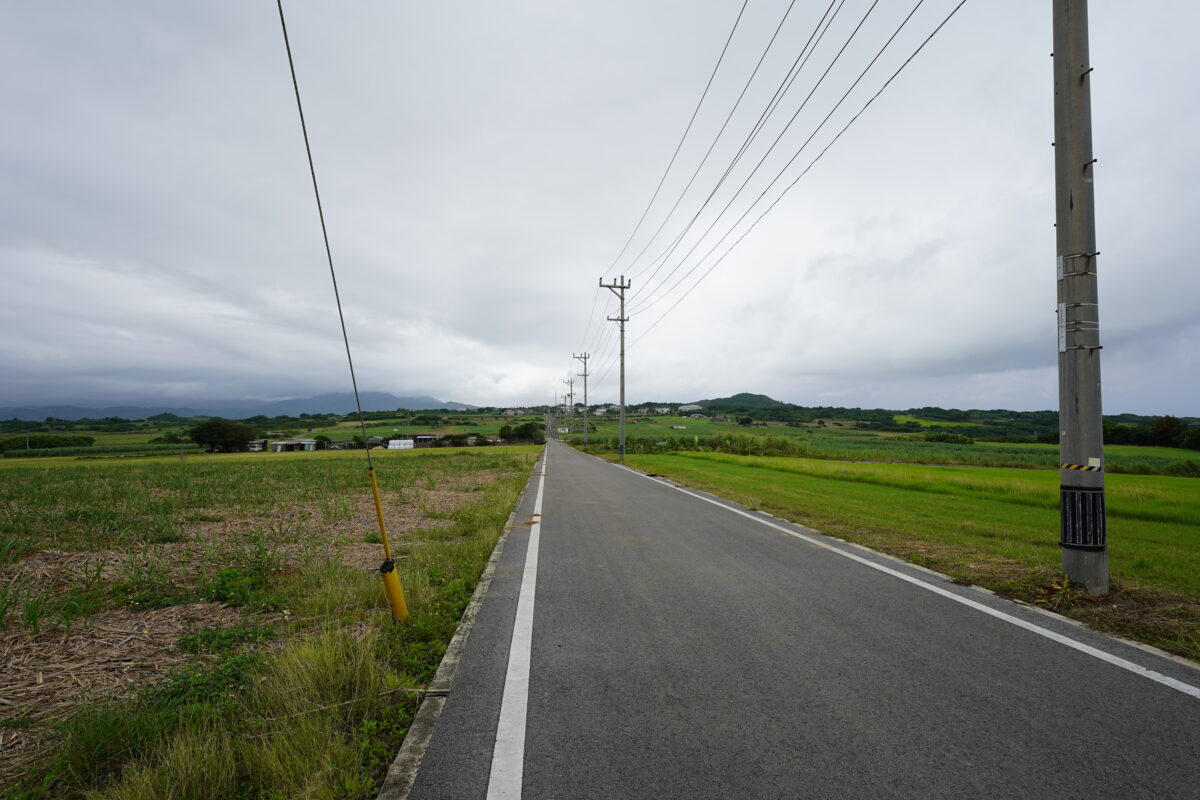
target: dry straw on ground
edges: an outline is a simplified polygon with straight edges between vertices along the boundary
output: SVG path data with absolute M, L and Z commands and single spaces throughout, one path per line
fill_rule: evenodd
M 0 728 L 0 786 L 20 777 L 39 756 L 51 724 L 84 702 L 121 698 L 161 677 L 167 670 L 194 662 L 200 657 L 176 650 L 182 637 L 202 627 L 230 627 L 253 617 L 257 622 L 281 619 L 281 615 L 255 615 L 216 603 L 196 602 L 158 609 L 109 608 L 77 621 L 69 628 L 49 626 L 35 637 L 12 612 L 0 636 L 0 719 L 9 723 Z M 182 526 L 181 541 L 91 552 L 72 552 L 50 549 L 34 551 L 0 571 L 0 586 L 16 581 L 37 592 L 64 592 L 79 584 L 82 576 L 93 575 L 97 592 L 129 577 L 131 570 L 149 569 L 185 585 L 201 573 L 212 573 L 244 557 L 244 543 L 262 536 L 279 570 L 296 570 L 305 560 L 333 557 L 354 568 L 377 569 L 382 557 L 381 545 L 367 541 L 379 532 L 371 498 L 356 497 L 334 519 L 315 506 L 299 505 L 262 514 L 231 517 L 217 508 Z M 480 498 L 479 490 L 496 479 L 500 473 L 478 472 L 457 476 L 441 476 L 437 488 L 409 487 L 402 498 L 385 499 L 387 528 L 394 546 L 419 545 L 419 534 L 452 528 L 455 522 L 446 516 Z

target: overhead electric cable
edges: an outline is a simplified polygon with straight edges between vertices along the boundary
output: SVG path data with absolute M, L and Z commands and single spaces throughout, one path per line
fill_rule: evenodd
M 300 122 L 330 275 L 355 399 L 357 414 L 367 460 L 369 478 L 378 519 L 385 559 L 380 569 L 394 619 L 400 622 L 407 621 L 408 611 L 392 559 L 369 446 L 367 440 L 365 423 L 344 316 L 318 184 L 311 147 L 306 125 L 296 73 L 281 0 L 276 0 Z
M 847 0 L 832 0 L 787 73 L 776 89 L 771 100 L 760 115 L 751 131 L 740 145 L 739 149 L 717 182 L 705 203 L 719 190 L 763 128 L 812 56 L 844 6 Z M 636 274 L 641 275 L 647 268 L 657 265 L 647 281 L 652 280 L 662 266 L 690 230 L 697 219 L 698 214 L 680 231 L 663 252 Z M 837 6 L 831 17 L 828 13 L 836 1 Z M 644 247 L 633 263 L 646 251 Z M 641 289 L 634 292 L 635 298 Z M 662 226 L 654 234 L 661 232 Z
M 908 57 L 880 88 L 849 120 L 806 167 L 772 202 L 717 260 L 713 262 L 694 284 L 690 287 L 661 315 L 626 348 L 631 349 L 647 335 L 705 279 L 749 234 L 766 215 L 770 213 L 783 198 L 815 165 L 922 50 L 929 42 L 949 21 L 968 0 L 961 0 L 950 12 Z
M 760 159 L 709 226 L 709 231 L 734 202 L 770 155 L 834 67 L 880 1 L 874 0 L 856 26 L 803 101 Z M 647 288 L 658 269 L 641 285 L 646 293 L 641 301 L 636 301 L 630 309 L 631 313 L 645 307 L 648 299 L 670 279 L 703 239 L 707 231 L 693 245 L 676 266 L 653 287 Z M 726 176 L 722 176 L 721 180 L 714 188 L 696 213 L 688 223 L 687 230 L 691 229 L 722 185 Z M 643 292 L 635 291 L 633 297 Z
M 692 175 L 659 226 L 629 265 L 629 270 L 633 267 L 661 232 L 697 178 L 723 135 L 758 73 L 758 72 L 776 40 L 778 35 L 794 7 L 796 0 L 791 0 L 767 45 L 764 49 L 727 116 Z M 648 265 L 629 277 L 635 278 L 650 267 Z
M 723 60 L 748 4 L 749 0 L 744 0 L 741 8 L 722 50 L 699 100 L 666 168 L 651 198 L 626 242 L 607 270 L 611 272 L 624 254 L 640 229 L 648 213 L 656 200 L 661 189 L 676 160 L 701 108 Z
M 651 307 L 679 287 L 699 267 L 701 263 L 727 239 L 741 222 L 754 208 L 779 180 L 845 101 L 903 29 L 925 0 L 919 0 L 912 9 L 847 90 L 770 182 L 717 242 L 672 286 L 664 292 L 656 296 L 648 296 L 637 306 L 642 310 Z M 748 178 L 731 199 L 722 209 L 680 261 L 655 289 L 660 289 L 675 272 L 681 267 L 715 227 L 736 197 L 748 183 Z
M 776 90 L 774 95 L 735 155 L 721 182 L 737 164 L 758 136 L 804 68 L 845 4 L 846 0 L 841 0 L 822 31 L 820 26 L 825 19 L 824 14 L 813 33 L 820 32 L 813 43 L 811 37 L 794 62 L 789 72 Z M 826 10 L 826 16 L 834 5 L 833 1 Z M 808 49 L 808 43 L 812 43 L 812 49 Z
M 748 148 L 761 130 L 766 121 L 774 112 L 783 96 L 790 88 L 833 23 L 844 4 L 846 0 L 832 0 L 828 6 L 786 74 L 777 87 L 771 99 L 764 109 L 750 132 L 739 147 L 738 151 L 717 182 L 714 191 L 719 190 L 733 168 L 737 165 Z M 679 196 L 666 217 L 642 249 L 630 263 L 630 268 L 637 263 L 653 241 L 657 238 L 695 180 L 717 141 L 715 138 L 705 158 L 694 173 L 684 190 Z M 691 228 L 691 222 L 684 228 L 666 248 L 662 253 L 630 277 L 638 277 L 651 267 L 664 262 Z M 749 87 L 749 80 L 739 96 L 738 104 Z M 837 2 L 837 8 L 830 18 L 829 12 Z M 724 124 L 717 136 L 718 140 L 725 129 Z M 759 61 L 759 65 L 767 54 L 765 50 Z M 822 31 L 822 25 L 827 22 L 825 17 L 829 17 L 828 22 Z M 655 272 L 651 274 L 650 279 L 658 272 L 655 268 Z M 789 4 L 788 13 L 792 9 Z M 774 35 L 770 41 L 774 42 Z M 779 25 L 782 27 L 783 19 Z M 752 73 L 750 81 L 754 78 Z M 780 31 L 777 27 L 776 34 Z M 728 116 L 725 123 L 729 122 Z

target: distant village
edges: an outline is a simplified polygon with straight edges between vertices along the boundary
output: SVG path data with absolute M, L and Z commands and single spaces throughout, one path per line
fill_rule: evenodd
M 282 432 L 267 432 L 263 438 L 254 439 L 249 442 L 249 451 L 254 452 L 293 452 L 323 450 L 359 449 L 362 445 L 355 439 L 337 441 L 322 437 L 307 438 L 291 437 Z M 446 434 L 425 433 L 421 434 L 399 434 L 390 437 L 370 436 L 365 439 L 367 449 L 403 450 L 438 446 Z M 685 416 L 696 419 L 713 419 L 717 421 L 732 421 L 724 417 L 710 417 L 700 413 L 703 407 L 695 403 L 676 406 L 645 406 L 626 409 L 627 418 L 634 416 Z M 504 444 L 505 440 L 499 436 L 489 435 L 458 436 L 467 447 L 482 444 Z M 602 417 L 619 414 L 620 410 L 616 405 L 609 404 L 589 408 L 587 412 L 589 416 Z M 500 412 L 501 416 L 518 418 L 532 415 L 540 416 L 542 411 L 523 408 L 507 408 Z M 576 410 L 582 412 L 582 404 L 577 404 Z M 627 419 L 628 424 L 636 424 L 636 420 Z

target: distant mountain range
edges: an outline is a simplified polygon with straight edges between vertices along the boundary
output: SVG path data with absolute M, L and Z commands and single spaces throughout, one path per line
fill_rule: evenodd
M 89 406 L 61 405 L 0 407 L 0 419 L 42 420 L 48 417 L 70 420 L 85 418 L 96 419 L 115 417 L 127 419 L 142 419 L 159 414 L 170 413 L 180 417 L 211 416 L 240 419 L 258 415 L 273 416 L 325 413 L 347 414 L 355 410 L 354 396 L 350 393 L 327 393 L 311 397 L 269 401 L 246 399 L 236 399 L 191 403 L 179 406 L 137 406 L 133 405 Z M 454 410 L 468 410 L 476 407 L 466 404 L 442 401 L 430 396 L 401 397 L 384 392 L 362 392 L 361 397 L 363 411 L 387 411 L 403 408 L 415 410 L 433 409 Z

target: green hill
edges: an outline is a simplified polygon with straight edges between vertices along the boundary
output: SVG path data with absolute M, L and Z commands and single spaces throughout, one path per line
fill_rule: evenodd
M 739 393 L 730 397 L 696 401 L 696 404 L 706 408 L 736 408 L 740 409 L 759 408 L 780 408 L 790 404 L 775 400 L 765 395 L 749 393 Z

